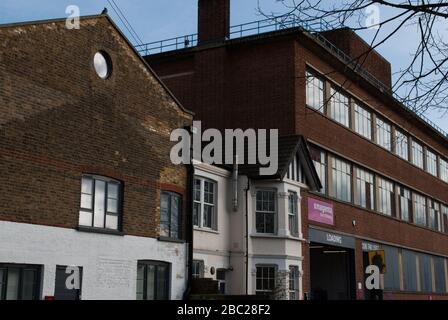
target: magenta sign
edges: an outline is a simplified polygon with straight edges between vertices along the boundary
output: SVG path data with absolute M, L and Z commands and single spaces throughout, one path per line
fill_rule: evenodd
M 334 219 L 333 204 L 317 200 L 318 199 L 308 198 L 308 219 L 314 221 L 319 222 L 325 224 L 334 225 Z

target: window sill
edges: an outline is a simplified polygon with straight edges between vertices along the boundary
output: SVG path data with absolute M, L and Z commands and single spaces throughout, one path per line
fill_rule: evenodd
M 125 234 L 125 233 L 120 231 L 107 229 L 97 228 L 92 227 L 78 226 L 77 229 L 77 231 L 81 232 L 94 233 L 110 235 L 119 236 L 124 236 Z
M 219 234 L 219 231 L 214 230 L 206 228 L 204 228 L 194 227 L 194 231 L 198 231 L 210 233 L 217 234 Z
M 187 242 L 186 241 L 181 239 L 179 239 L 168 237 L 160 236 L 159 238 L 158 236 L 158 241 L 167 242 L 183 244 Z
M 305 241 L 305 239 L 299 237 L 293 236 L 287 236 L 283 235 L 271 234 L 265 233 L 267 234 L 261 233 L 253 233 L 249 235 L 254 238 L 267 238 L 271 239 L 284 240 L 301 241 Z

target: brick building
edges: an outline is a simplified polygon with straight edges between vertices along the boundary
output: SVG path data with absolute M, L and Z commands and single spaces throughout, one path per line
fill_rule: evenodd
M 0 115 L 0 299 L 79 299 L 182 299 L 187 286 L 187 244 L 188 171 L 186 166 L 174 166 L 170 160 L 170 131 L 191 125 L 192 113 L 183 108 L 156 76 L 107 15 L 80 18 L 80 29 L 66 29 L 65 19 L 0 26 Z M 67 278 L 73 275 L 72 287 L 65 286 Z M 79 273 L 80 279 L 78 287 L 75 278 Z
M 323 186 L 320 192 L 302 191 L 300 200 L 304 241 L 302 248 L 304 257 L 302 298 L 323 299 L 372 299 L 364 284 L 369 251 L 385 250 L 387 272 L 382 278 L 385 299 L 436 299 L 448 297 L 447 247 L 448 239 L 448 135 L 399 103 L 391 93 L 391 65 L 375 51 L 363 56 L 369 46 L 353 32 L 347 29 L 329 30 L 298 26 L 295 20 L 258 22 L 229 28 L 230 0 L 200 1 L 198 34 L 178 38 L 169 42 L 153 43 L 138 48 L 145 58 L 185 107 L 194 111 L 205 128 L 278 128 L 282 135 L 299 134 L 305 137 Z M 353 60 L 363 62 L 361 67 L 354 65 Z

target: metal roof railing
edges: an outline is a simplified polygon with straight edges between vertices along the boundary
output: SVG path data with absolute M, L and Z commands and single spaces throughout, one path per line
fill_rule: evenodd
M 352 58 L 336 46 L 325 37 L 321 32 L 334 30 L 336 28 L 323 20 L 316 22 L 309 22 L 303 21 L 293 14 L 284 16 L 256 21 L 233 26 L 230 27 L 229 39 L 235 39 L 278 31 L 283 30 L 298 28 L 312 37 L 319 43 L 340 59 L 348 66 L 354 70 L 382 92 L 390 94 L 395 100 L 399 102 L 447 139 L 448 139 L 448 133 L 420 112 L 412 107 L 401 102 L 402 99 L 394 92 L 364 68 L 358 63 L 358 59 Z M 183 36 L 149 43 L 135 46 L 136 50 L 143 56 L 184 49 L 191 48 L 198 45 L 198 34 L 191 34 Z

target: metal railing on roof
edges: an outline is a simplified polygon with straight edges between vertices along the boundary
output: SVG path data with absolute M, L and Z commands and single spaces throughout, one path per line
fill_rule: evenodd
M 403 105 L 410 111 L 414 113 L 443 136 L 448 139 L 448 133 L 420 112 L 409 106 L 401 102 L 401 98 L 387 86 L 360 65 L 359 60 L 351 57 L 336 46 L 325 37 L 321 32 L 334 30 L 335 27 L 323 20 L 316 22 L 309 22 L 303 21 L 293 14 L 284 16 L 246 23 L 230 27 L 229 39 L 235 39 L 289 29 L 299 28 L 313 38 L 348 66 L 354 70 L 381 91 L 389 94 Z M 191 34 L 183 36 L 149 43 L 135 46 L 136 50 L 143 56 L 190 48 L 194 47 L 198 45 L 198 34 Z

